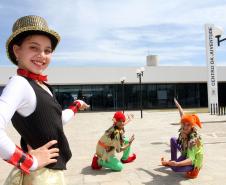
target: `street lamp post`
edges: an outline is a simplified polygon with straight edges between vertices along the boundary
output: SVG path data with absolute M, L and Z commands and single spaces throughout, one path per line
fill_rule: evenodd
M 123 110 L 123 114 L 125 110 L 125 83 L 126 77 L 121 77 L 120 80 L 122 87 L 122 96 Z
M 144 67 L 142 67 L 136 70 L 137 76 L 138 79 L 139 77 L 139 81 L 140 93 L 140 106 L 141 118 L 143 118 L 142 103 L 142 87 L 141 78 L 143 77 L 144 69 L 145 71 Z
M 217 44 L 219 47 L 221 42 L 226 41 L 226 38 L 221 39 L 221 37 L 223 34 L 224 33 L 224 29 L 218 26 L 214 26 L 213 33 L 214 35 L 217 39 Z M 220 114 L 218 115 L 225 114 L 225 104 L 222 102 L 225 102 L 224 97 L 223 99 L 224 95 L 223 97 L 221 92 L 217 94 L 219 95 L 218 96 L 217 109 L 216 113 Z
M 224 31 L 223 28 L 216 26 L 215 25 L 213 30 L 214 34 L 213 32 L 214 35 L 217 39 L 217 45 L 220 46 L 220 43 L 226 40 L 226 38 L 220 39 Z

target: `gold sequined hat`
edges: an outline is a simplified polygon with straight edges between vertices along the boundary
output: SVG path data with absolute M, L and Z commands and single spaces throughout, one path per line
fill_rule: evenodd
M 55 49 L 57 45 L 60 40 L 60 35 L 56 32 L 55 31 L 48 28 L 48 25 L 45 19 L 39 16 L 32 15 L 26 16 L 25 16 L 18 19 L 14 24 L 12 30 L 12 34 L 9 38 L 6 43 L 6 51 L 9 58 L 16 66 L 18 62 L 17 61 L 13 51 L 13 45 L 17 42 L 22 38 L 24 38 L 29 35 L 34 34 L 43 34 L 49 37 L 51 41 L 53 50 Z

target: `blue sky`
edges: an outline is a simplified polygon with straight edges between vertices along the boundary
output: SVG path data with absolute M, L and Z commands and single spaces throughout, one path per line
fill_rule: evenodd
M 5 43 L 11 33 L 12 26 L 16 19 L 25 15 L 38 15 L 44 17 L 48 22 L 50 27 L 54 29 L 60 34 L 62 39 L 54 54 L 51 66 L 144 66 L 146 63 L 146 54 L 152 54 L 159 55 L 160 61 L 160 65 L 169 66 L 175 65 L 190 66 L 206 65 L 204 26 L 205 23 L 212 23 L 226 29 L 226 0 L 188 0 L 117 0 L 64 0 L 60 1 L 54 0 L 0 0 L 0 66 L 11 65 L 6 56 L 5 47 Z M 217 48 L 217 65 L 226 65 L 226 42 Z

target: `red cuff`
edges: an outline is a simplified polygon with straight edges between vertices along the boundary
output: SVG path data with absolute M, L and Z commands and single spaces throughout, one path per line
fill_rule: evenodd
M 30 169 L 33 163 L 33 159 L 31 155 L 27 153 L 24 153 L 21 148 L 20 149 L 17 145 L 16 148 L 16 149 L 14 153 L 11 157 L 7 162 L 15 166 L 20 169 L 27 174 L 31 173 L 30 172 L 29 169 Z
M 80 102 L 78 101 L 76 101 L 72 103 L 68 108 L 70 109 L 75 113 L 77 113 L 79 109 L 81 106 Z

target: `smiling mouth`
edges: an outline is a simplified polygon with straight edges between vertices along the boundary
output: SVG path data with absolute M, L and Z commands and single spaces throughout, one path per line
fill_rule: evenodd
M 32 60 L 32 63 L 35 64 L 35 65 L 40 67 L 44 65 L 46 63 L 34 60 Z

